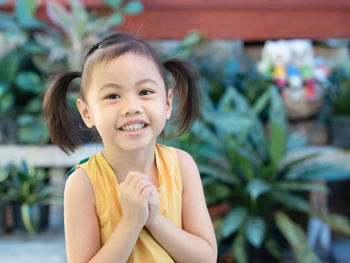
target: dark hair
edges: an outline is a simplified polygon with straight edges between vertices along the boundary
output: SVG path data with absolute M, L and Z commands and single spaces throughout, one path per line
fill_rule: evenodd
M 68 89 L 72 81 L 77 77 L 81 77 L 80 93 L 83 99 L 87 89 L 85 86 L 90 75 L 89 72 L 93 67 L 93 65 L 103 62 L 108 62 L 126 53 L 132 53 L 142 55 L 151 59 L 157 67 L 162 77 L 167 91 L 169 87 L 166 80 L 166 71 L 170 72 L 174 81 L 174 97 L 178 104 L 177 105 L 174 114 L 177 127 L 177 135 L 181 135 L 190 129 L 196 118 L 198 117 L 200 109 L 200 92 L 198 84 L 199 75 L 196 69 L 188 62 L 175 58 L 170 59 L 162 63 L 154 50 L 144 41 L 134 35 L 123 33 L 115 33 L 105 38 L 91 47 L 83 61 L 81 72 L 70 72 L 60 73 L 53 76 L 48 83 L 48 88 L 44 99 L 43 108 L 52 142 L 56 144 L 65 152 L 72 151 L 76 148 L 79 143 L 79 136 L 72 123 L 66 103 L 66 97 Z

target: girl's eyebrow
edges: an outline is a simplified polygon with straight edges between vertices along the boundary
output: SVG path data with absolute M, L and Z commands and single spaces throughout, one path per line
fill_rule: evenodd
M 122 87 L 123 86 L 117 83 L 106 83 L 99 89 L 101 90 L 112 87 L 113 88 L 121 89 Z M 148 78 L 144 78 L 146 79 L 142 79 L 136 82 L 134 86 L 136 86 L 140 85 L 144 83 L 152 83 L 158 86 L 158 84 L 155 80 Z

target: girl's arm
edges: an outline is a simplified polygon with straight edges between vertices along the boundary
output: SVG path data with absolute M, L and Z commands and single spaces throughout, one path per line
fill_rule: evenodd
M 181 229 L 161 214 L 157 213 L 152 222 L 147 222 L 146 226 L 156 240 L 171 256 L 177 262 L 187 262 L 214 263 L 217 259 L 217 247 L 214 229 L 206 205 L 200 176 L 196 165 L 191 156 L 185 152 L 177 149 L 177 154 L 181 170 L 183 186 L 182 209 L 182 217 L 183 229 Z
M 123 211 L 123 216 L 110 237 L 102 248 L 100 244 L 99 227 L 98 219 L 96 213 L 96 202 L 94 192 L 86 173 L 83 169 L 79 169 L 69 177 L 66 183 L 64 198 L 64 214 L 66 245 L 67 258 L 69 263 L 104 262 L 102 263 L 114 262 L 126 262 L 132 251 L 140 232 L 148 217 L 148 207 L 147 200 L 151 192 L 148 182 L 139 177 L 138 175 L 132 174 L 120 185 L 120 201 Z M 128 210 L 123 208 L 129 206 L 133 208 Z

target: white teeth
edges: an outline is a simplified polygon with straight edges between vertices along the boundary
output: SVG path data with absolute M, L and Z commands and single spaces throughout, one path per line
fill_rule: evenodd
M 124 126 L 123 125 L 122 130 L 128 131 L 132 131 L 139 130 L 143 128 L 144 128 L 145 124 L 143 123 L 136 123 L 138 124 L 127 125 L 129 126 Z

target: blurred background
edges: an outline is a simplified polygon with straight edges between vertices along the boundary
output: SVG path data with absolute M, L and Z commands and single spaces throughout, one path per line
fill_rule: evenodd
M 85 128 L 75 106 L 79 82 L 72 86 L 67 99 L 73 119 L 82 130 L 82 144 L 77 151 L 69 156 L 51 144 L 42 111 L 42 102 L 47 80 L 52 74 L 65 70 L 80 70 L 82 59 L 90 46 L 112 32 L 121 31 L 136 34 L 149 42 L 163 59 L 176 56 L 189 60 L 199 69 L 204 101 L 201 116 L 189 133 L 175 139 L 171 122 L 167 127 L 163 143 L 181 148 L 191 153 L 198 164 L 209 210 L 215 229 L 219 251 L 218 262 L 258 263 L 285 262 L 328 262 L 341 263 L 350 262 L 350 164 L 349 160 L 350 138 L 350 3 L 346 0 L 293 0 L 212 1 L 208 0 L 145 0 L 141 1 L 105 0 L 0 0 L 0 262 L 66 262 L 63 220 L 63 193 L 67 172 L 80 161 L 102 149 Z

